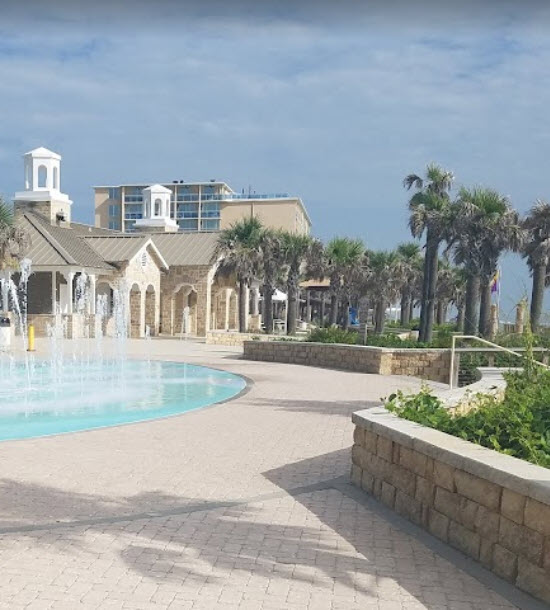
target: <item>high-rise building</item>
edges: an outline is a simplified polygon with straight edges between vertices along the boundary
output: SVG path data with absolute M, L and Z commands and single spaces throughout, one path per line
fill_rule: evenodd
M 145 201 L 151 188 L 169 190 L 170 218 L 177 223 L 178 230 L 184 232 L 213 232 L 225 229 L 240 219 L 251 216 L 257 217 L 265 226 L 308 235 L 311 226 L 311 222 L 301 198 L 282 193 L 272 194 L 258 194 L 254 192 L 235 192 L 226 183 L 213 180 L 209 182 L 176 182 L 157 184 L 144 183 L 94 187 L 95 195 L 95 226 L 125 232 L 132 232 L 137 229 L 136 222 L 142 220 L 146 214 Z

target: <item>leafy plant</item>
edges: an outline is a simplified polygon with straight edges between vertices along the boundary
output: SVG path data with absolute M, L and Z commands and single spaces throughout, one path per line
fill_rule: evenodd
M 532 363 L 521 371 L 505 374 L 507 383 L 504 398 L 500 401 L 491 395 L 479 395 L 476 399 L 476 405 L 467 413 L 454 415 L 425 387 L 417 394 L 407 396 L 400 392 L 389 397 L 385 404 L 387 409 L 398 416 L 515 457 L 523 459 L 544 467 L 550 468 L 550 371 Z
M 343 344 L 356 344 L 358 339 L 358 332 L 346 330 L 336 327 L 329 327 L 327 328 L 321 328 L 313 329 L 307 336 L 306 341 L 320 343 Z

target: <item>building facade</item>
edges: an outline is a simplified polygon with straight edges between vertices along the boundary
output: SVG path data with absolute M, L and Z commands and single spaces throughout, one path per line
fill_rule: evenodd
M 169 218 L 177 224 L 177 230 L 184 232 L 214 232 L 225 229 L 244 217 L 257 216 L 265 226 L 303 234 L 310 233 L 311 222 L 306 209 L 301 199 L 284 193 L 276 194 L 236 193 L 224 182 L 217 181 L 186 183 L 179 181 L 155 186 L 164 189 L 169 198 Z M 131 232 L 137 230 L 140 221 L 147 215 L 146 202 L 146 191 L 151 188 L 152 184 L 126 184 L 122 185 L 94 187 L 95 215 L 95 226 L 123 232 Z
M 26 312 L 28 324 L 34 324 L 37 335 L 45 335 L 52 326 L 62 322 L 70 337 L 94 336 L 100 323 L 104 333 L 113 336 L 125 331 L 130 337 L 139 338 L 149 334 L 205 336 L 209 330 L 236 330 L 238 326 L 238 294 L 235 278 L 218 272 L 217 231 L 240 217 L 223 214 L 223 201 L 202 200 L 202 186 L 197 201 L 186 201 L 198 205 L 199 215 L 195 229 L 181 229 L 180 218 L 174 220 L 173 190 L 165 185 L 153 184 L 141 189 L 138 201 L 127 202 L 123 191 L 118 206 L 141 205 L 140 218 L 135 218 L 128 232 L 73 222 L 71 216 L 72 201 L 60 189 L 60 155 L 43 148 L 38 148 L 24 155 L 25 178 L 24 189 L 14 195 L 15 222 L 29 235 L 31 245 L 26 255 L 30 269 L 27 286 Z M 264 224 L 305 232 L 309 230 L 309 222 L 304 209 L 300 228 L 293 229 L 285 206 L 293 207 L 294 212 L 303 210 L 301 202 L 289 198 L 280 200 L 269 199 L 262 209 Z M 8 289 L 11 281 L 19 282 L 21 271 L 16 269 L 0 270 L 0 311 L 17 311 Z M 259 303 L 260 293 L 259 286 L 256 281 L 247 291 L 246 304 L 248 327 L 256 332 L 260 327 Z M 122 329 L 114 311 L 123 299 L 127 329 Z M 242 214 L 249 214 L 255 200 L 242 200 Z M 220 212 L 219 217 L 207 216 L 214 202 Z M 269 210 L 278 209 L 275 218 L 280 225 L 270 221 Z M 208 219 L 220 221 L 217 226 L 201 224 Z

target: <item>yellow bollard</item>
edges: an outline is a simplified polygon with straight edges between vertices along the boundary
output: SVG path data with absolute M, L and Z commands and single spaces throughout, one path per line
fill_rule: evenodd
M 30 352 L 34 352 L 35 350 L 35 332 L 34 325 L 29 325 L 28 330 L 28 351 Z

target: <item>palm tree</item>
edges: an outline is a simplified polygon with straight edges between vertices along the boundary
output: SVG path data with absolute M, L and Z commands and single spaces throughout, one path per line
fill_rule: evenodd
M 418 279 L 421 274 L 422 259 L 420 246 L 416 243 L 411 242 L 400 244 L 397 249 L 397 253 L 401 259 L 403 270 L 403 284 L 401 288 L 401 309 L 400 322 L 402 326 L 407 325 L 410 321 L 412 306 L 414 302 L 414 294 Z
M 287 232 L 281 232 L 280 237 L 282 257 L 286 271 L 286 279 L 288 302 L 287 333 L 291 335 L 295 334 L 297 325 L 299 285 L 300 279 L 304 273 L 309 268 L 312 274 L 318 273 L 317 266 L 322 257 L 322 246 L 321 242 L 307 235 L 303 235 Z
M 385 314 L 387 306 L 396 299 L 401 288 L 406 271 L 403 261 L 398 252 L 394 251 L 369 251 L 368 257 L 369 263 L 369 274 L 366 283 L 366 288 L 373 303 L 375 328 L 373 333 L 378 334 L 383 333 L 385 324 Z
M 533 279 L 530 312 L 530 320 L 532 332 L 536 333 L 539 329 L 542 312 L 545 288 L 550 284 L 549 268 L 550 264 L 550 203 L 538 200 L 523 221 L 523 225 L 526 232 L 526 238 L 523 250 L 523 255 L 526 259 Z
M 403 182 L 405 188 L 410 190 L 413 186 L 418 190 L 409 201 L 409 208 L 410 212 L 409 225 L 412 235 L 417 238 L 421 237 L 425 232 L 426 236 L 420 328 L 419 341 L 429 342 L 432 338 L 439 252 L 439 245 L 445 238 L 448 227 L 450 211 L 450 199 L 449 194 L 454 178 L 453 173 L 431 163 L 427 167 L 425 179 L 413 173 L 408 175 Z
M 239 297 L 239 332 L 246 332 L 246 290 L 252 280 L 258 275 L 259 263 L 260 242 L 262 234 L 262 224 L 257 218 L 253 217 L 241 220 L 221 232 L 218 238 L 215 255 L 216 259 L 222 257 L 220 268 L 222 272 L 230 272 L 235 274 L 238 283 Z
M 31 244 L 27 233 L 17 226 L 11 209 L 0 195 L 0 269 L 5 270 L 17 266 L 19 260 L 23 258 L 25 252 Z
M 500 255 L 507 250 L 517 251 L 521 248 L 523 241 L 523 231 L 518 213 L 513 209 L 507 199 L 493 189 L 479 188 L 468 189 L 462 186 L 454 209 L 451 241 L 454 245 L 456 262 L 463 264 L 468 275 L 466 293 L 465 332 L 469 334 L 476 334 L 479 330 L 485 337 L 490 334 L 491 281 L 496 272 Z M 477 307 L 481 299 L 481 308 Z
M 362 266 L 365 250 L 364 246 L 361 240 L 357 239 L 343 238 L 333 238 L 327 245 L 325 249 L 325 257 L 326 273 L 330 280 L 331 309 L 330 316 L 330 324 L 333 325 L 337 323 L 338 319 L 338 309 L 343 297 L 348 295 L 352 289 L 353 284 L 357 282 L 358 271 Z
M 272 298 L 277 284 L 277 280 L 280 275 L 281 266 L 283 261 L 282 256 L 281 241 L 279 233 L 271 229 L 262 229 L 259 239 L 259 247 L 260 253 L 259 264 L 259 270 L 263 283 L 264 315 L 264 324 L 265 332 L 269 334 L 273 331 L 273 302 Z

